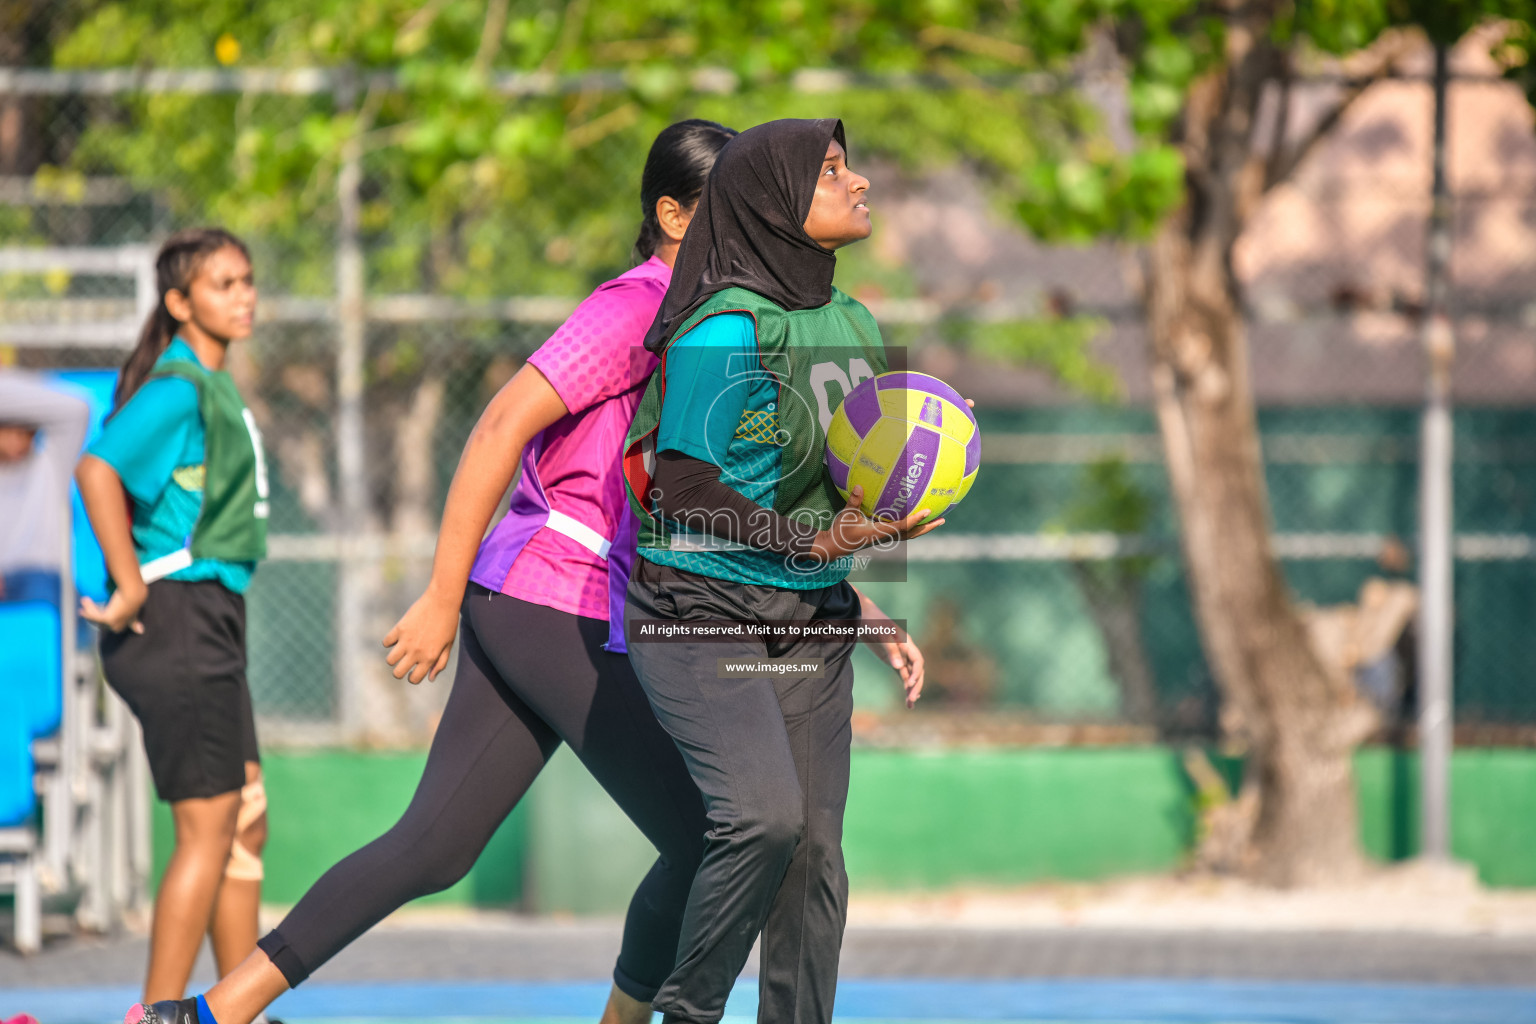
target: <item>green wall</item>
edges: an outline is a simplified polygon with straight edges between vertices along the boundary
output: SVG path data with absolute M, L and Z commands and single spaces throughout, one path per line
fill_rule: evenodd
M 325 752 L 264 752 L 263 762 L 269 805 L 264 902 L 293 904 L 327 868 L 389 828 L 407 807 L 425 763 L 425 753 Z M 521 900 L 527 845 L 527 806 L 519 807 L 502 826 L 467 877 L 447 891 L 427 898 L 422 902 L 492 905 L 514 904 Z M 173 832 L 168 805 L 156 802 L 154 835 L 155 875 L 157 882 L 173 843 Z
M 851 884 L 856 892 L 936 889 L 956 885 L 1012 885 L 1047 879 L 1092 880 L 1120 874 L 1165 871 L 1179 866 L 1193 834 L 1191 794 L 1175 750 L 1159 747 L 927 750 L 855 750 L 844 843 Z M 517 905 L 541 912 L 611 913 L 620 912 L 655 854 L 568 751 L 562 748 L 465 880 L 428 901 L 489 906 Z M 290 904 L 331 864 L 389 827 L 408 803 L 425 759 L 421 754 L 323 752 L 268 754 L 265 759 L 270 806 L 266 902 Z M 1453 763 L 1453 851 L 1476 866 L 1485 884 L 1536 887 L 1536 750 L 1481 748 L 1456 751 Z M 1417 852 L 1417 758 L 1412 754 L 1372 747 L 1356 757 L 1362 838 L 1368 852 L 1382 860 L 1399 859 Z M 170 848 L 169 814 L 161 804 L 156 827 L 157 866 Z
M 959 884 L 1014 884 L 1047 878 L 1092 879 L 1118 874 L 1164 870 L 1177 864 L 1192 835 L 1191 804 L 1176 756 L 1158 747 L 913 752 L 882 750 L 856 751 L 845 825 L 845 854 L 852 886 L 872 890 L 932 889 Z
M 1451 841 L 1453 854 L 1476 865 L 1482 882 L 1495 886 L 1536 886 L 1536 751 L 1518 748 L 1471 748 L 1455 751 L 1451 771 Z M 1375 748 L 1360 752 L 1356 759 L 1357 784 L 1361 794 L 1361 833 L 1367 851 L 1376 858 L 1394 860 L 1414 856 L 1419 850 L 1419 767 L 1417 753 Z

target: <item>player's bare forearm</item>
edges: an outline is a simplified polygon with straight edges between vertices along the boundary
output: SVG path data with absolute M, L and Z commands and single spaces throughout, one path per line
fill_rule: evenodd
M 863 639 L 868 646 L 897 672 L 902 681 L 907 707 L 912 708 L 921 695 L 924 679 L 924 660 L 921 650 L 905 631 L 900 631 L 897 640 L 866 634 Z M 891 621 L 872 599 L 859 588 L 853 587 L 860 600 L 862 619 Z
M 860 600 L 860 617 L 865 620 L 883 620 L 888 618 L 875 602 L 864 592 L 856 586 L 852 588 Z M 879 638 L 866 635 L 863 640 L 870 646 L 883 653 L 885 641 Z
M 532 437 L 567 414 L 566 406 L 544 376 L 534 367 L 526 364 L 494 397 L 481 416 L 465 446 L 448 493 L 437 542 L 429 593 L 456 603 L 462 595 L 481 540 L 518 467 L 523 450 Z
M 107 569 L 118 591 L 129 598 L 141 600 L 147 588 L 143 580 L 131 533 L 131 522 L 127 499 L 120 477 L 107 462 L 87 454 L 81 460 L 76 470 L 76 479 L 87 514 L 103 553 Z
M 458 600 L 466 584 L 478 547 L 493 514 L 512 478 L 525 443 L 497 444 L 495 432 L 483 430 L 486 421 L 483 417 L 466 445 L 448 492 L 436 545 L 429 592 L 445 600 Z
M 881 619 L 885 618 L 884 614 L 872 598 L 859 588 L 850 584 L 855 593 L 859 597 L 861 617 L 865 619 Z

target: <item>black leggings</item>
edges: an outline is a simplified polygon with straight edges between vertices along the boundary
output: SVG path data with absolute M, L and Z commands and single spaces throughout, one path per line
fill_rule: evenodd
M 460 653 L 454 683 L 415 795 L 401 819 L 387 833 L 333 866 L 259 945 L 293 987 L 381 919 L 411 899 L 445 889 L 466 875 L 499 825 L 516 805 L 562 739 L 661 854 L 631 898 L 614 983 L 629 996 L 648 1003 L 673 969 L 684 908 L 703 853 L 707 823 L 701 798 L 673 741 L 659 725 L 625 655 L 602 651 L 609 624 L 515 599 L 471 583 L 463 603 Z

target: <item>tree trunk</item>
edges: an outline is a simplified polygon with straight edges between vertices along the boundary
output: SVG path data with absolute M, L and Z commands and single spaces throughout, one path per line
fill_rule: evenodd
M 1246 340 L 1228 263 L 1193 260 L 1180 218 L 1168 223 L 1155 243 L 1150 288 L 1154 381 L 1159 424 L 1182 529 L 1181 542 L 1202 643 L 1224 701 L 1223 727 L 1246 741 L 1253 764 L 1246 784 L 1259 786 L 1259 809 L 1253 835 L 1255 869 L 1264 879 L 1286 885 L 1321 881 L 1356 872 L 1361 864 L 1350 754 L 1371 728 L 1374 716 L 1357 698 L 1350 679 L 1325 667 L 1314 651 L 1273 556 L 1256 419 L 1247 372 Z
M 1324 665 L 1309 641 L 1271 549 L 1267 499 L 1232 250 L 1257 194 L 1252 139 L 1257 99 L 1279 56 L 1268 45 L 1265 27 L 1235 23 L 1228 28 L 1228 64 L 1192 86 L 1181 130 L 1187 177 L 1186 204 L 1162 226 L 1151 245 L 1145 281 L 1155 403 L 1170 480 L 1181 522 L 1181 543 L 1202 644 L 1223 700 L 1223 729 L 1246 743 L 1250 761 L 1244 789 L 1256 788 L 1259 805 L 1251 836 L 1253 873 L 1279 885 L 1309 884 L 1350 876 L 1362 868 L 1351 753 L 1375 721 L 1347 676 Z

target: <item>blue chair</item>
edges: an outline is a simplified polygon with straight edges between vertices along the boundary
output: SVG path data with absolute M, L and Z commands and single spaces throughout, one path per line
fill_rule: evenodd
M 32 710 L 22 688 L 12 685 L 8 678 L 0 684 L 0 828 L 19 825 L 28 821 L 35 808 L 34 767 L 31 749 L 32 732 L 29 723 Z
M 0 889 L 14 892 L 14 943 L 25 954 L 40 949 L 42 889 L 39 868 L 43 856 L 36 818 L 37 785 L 51 788 L 49 808 L 58 805 L 51 817 L 61 821 L 69 816 L 68 778 L 58 771 L 65 684 L 62 662 L 60 609 L 49 601 L 0 602 Z M 36 759 L 34 740 L 54 753 L 52 775 Z
M 81 716 L 73 712 L 65 690 L 84 680 L 73 660 L 66 667 L 62 642 L 63 614 L 74 615 L 74 608 L 60 609 L 53 602 L 26 601 L 0 604 L 0 889 L 15 893 L 15 944 L 24 953 L 38 950 L 41 939 L 41 864 L 47 862 L 53 890 L 62 887 L 83 895 L 71 866 L 88 837 L 78 831 L 76 793 L 92 769 L 92 737 Z M 105 601 L 107 577 L 103 555 L 91 530 L 77 489 L 72 485 L 71 529 L 74 591 Z M 49 375 L 53 387 L 86 400 L 92 413 L 86 441 L 94 440 L 109 409 L 116 371 L 67 371 Z M 107 883 L 104 877 L 85 880 L 98 891 Z M 89 694 L 71 689 L 72 701 L 89 700 Z M 39 835 L 39 786 L 43 794 Z M 94 813 L 83 820 L 94 821 L 101 816 Z
M 24 953 L 36 952 L 41 946 L 41 896 L 38 837 L 33 819 L 37 802 L 34 783 L 31 728 L 28 720 L 32 712 L 22 687 L 13 685 L 9 679 L 0 678 L 0 889 L 14 892 L 14 941 L 17 949 Z
M 46 736 L 56 731 L 62 722 L 63 674 L 59 610 L 54 605 L 40 601 L 0 603 L 0 687 L 15 696 L 30 737 Z

